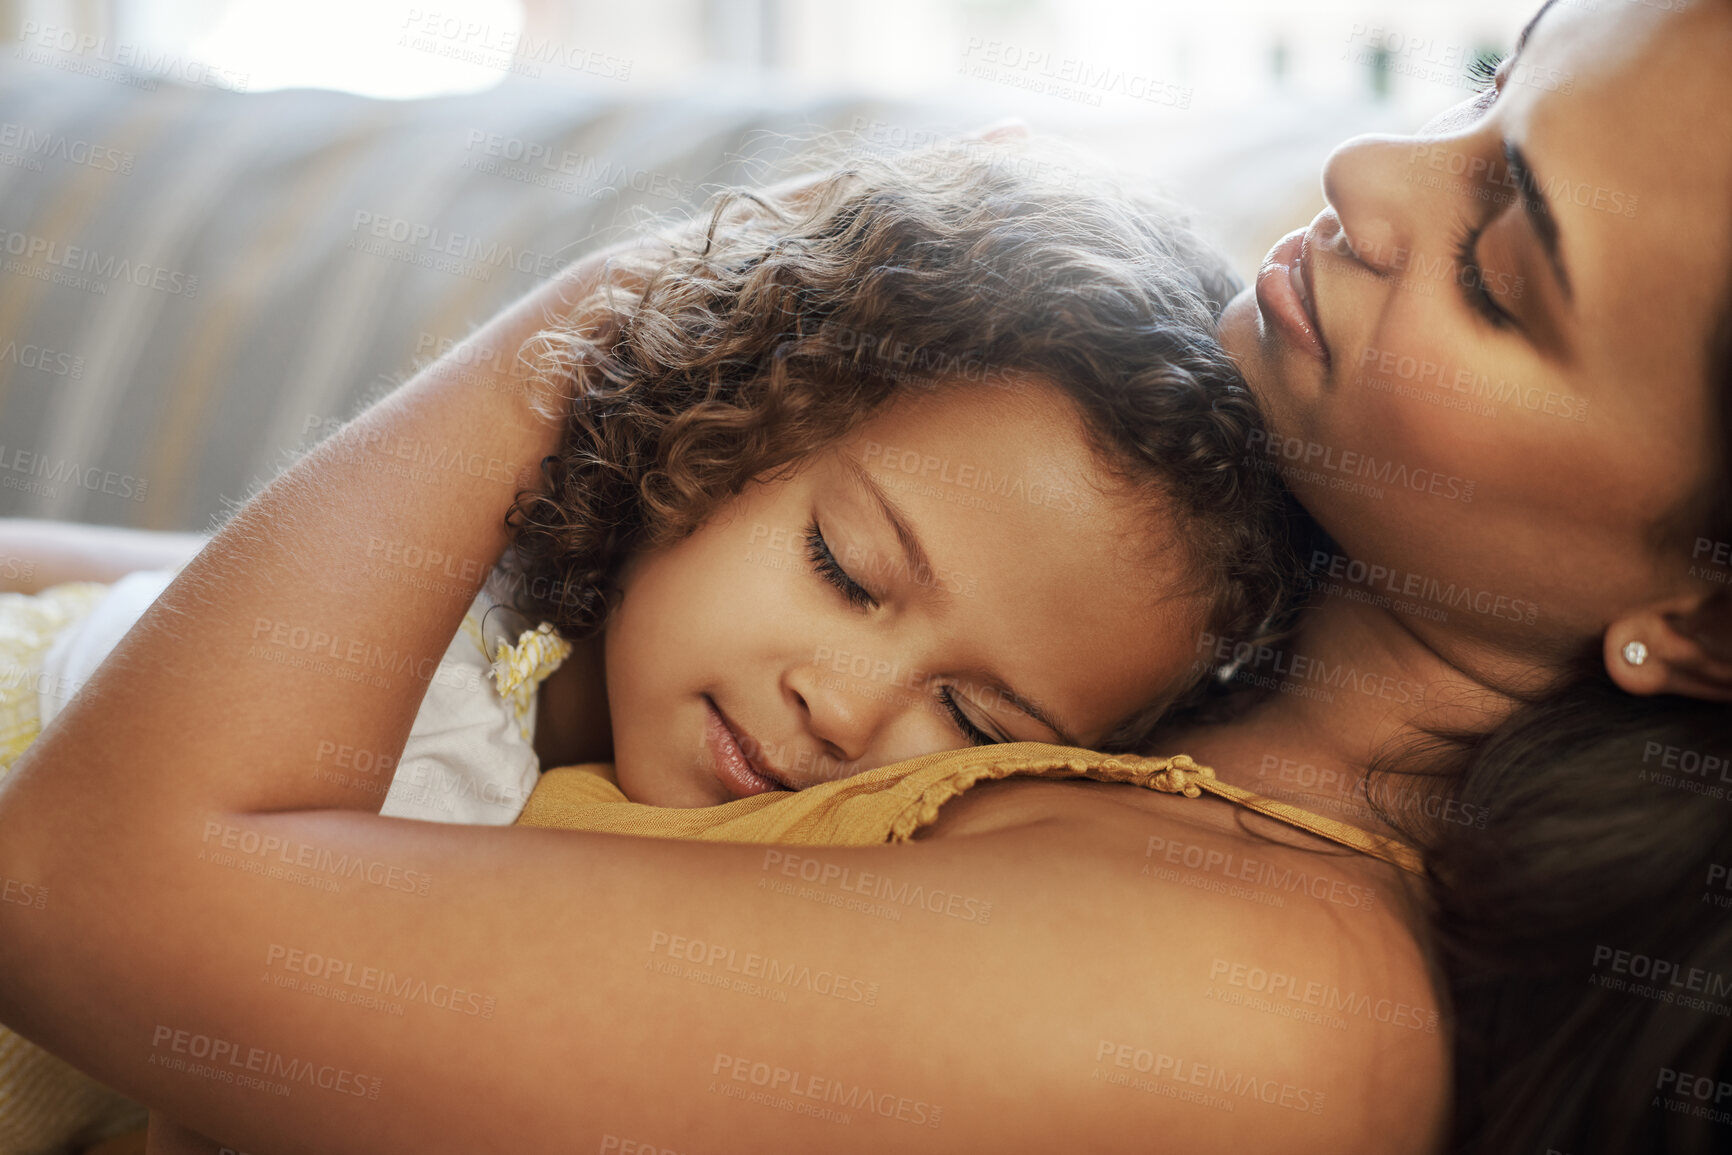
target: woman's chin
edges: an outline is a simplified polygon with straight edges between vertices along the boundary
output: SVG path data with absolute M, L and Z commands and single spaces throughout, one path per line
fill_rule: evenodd
M 1219 321 L 1219 336 L 1223 346 L 1236 363 L 1273 427 L 1286 427 L 1296 415 L 1291 411 L 1305 396 L 1319 397 L 1326 383 L 1322 367 L 1314 357 L 1293 348 L 1277 327 L 1268 323 L 1261 311 L 1254 287 L 1248 287 L 1229 302 Z
M 1219 320 L 1219 335 L 1223 346 L 1238 365 L 1252 391 L 1261 403 L 1268 404 L 1267 392 L 1278 387 L 1274 365 L 1278 363 L 1274 346 L 1279 338 L 1268 331 L 1260 312 L 1254 287 L 1247 287 L 1229 302 Z

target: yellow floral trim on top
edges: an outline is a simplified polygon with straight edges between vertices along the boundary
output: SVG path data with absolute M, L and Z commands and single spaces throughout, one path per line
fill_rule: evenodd
M 521 732 L 526 742 L 530 740 L 526 721 L 532 697 L 539 684 L 555 671 L 572 651 L 572 643 L 556 635 L 552 623 L 544 622 L 532 630 L 523 630 L 516 645 L 509 645 L 503 640 L 497 641 L 490 671 L 501 697 L 511 703 Z
M 33 595 L 10 592 L 0 593 L 0 777 L 39 735 L 38 692 L 40 663 L 60 633 L 93 611 L 110 587 L 103 583 L 76 581 L 57 585 Z
M 74 1136 L 91 1137 L 144 1126 L 147 1110 L 8 1029 L 0 1025 L 0 1153 L 70 1150 L 68 1140 Z M 111 587 L 104 583 L 73 581 L 32 594 L 0 591 L 0 779 L 40 734 L 38 691 L 42 688 L 41 663 L 57 638 L 93 611 Z M 45 888 L 36 889 L 37 901 L 54 901 Z

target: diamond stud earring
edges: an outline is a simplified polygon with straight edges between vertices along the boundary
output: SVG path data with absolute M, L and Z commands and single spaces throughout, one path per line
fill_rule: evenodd
M 1648 650 L 1644 643 L 1637 641 L 1631 641 L 1624 646 L 1621 652 L 1624 661 L 1632 666 L 1642 666 L 1648 658 Z

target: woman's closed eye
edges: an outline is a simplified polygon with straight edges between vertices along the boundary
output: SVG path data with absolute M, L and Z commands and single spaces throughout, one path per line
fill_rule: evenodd
M 1478 248 L 1480 240 L 1490 223 L 1478 225 L 1467 222 L 1462 225 L 1454 246 L 1457 277 L 1464 299 L 1470 308 L 1495 328 L 1502 329 L 1520 328 L 1520 322 L 1500 305 L 1487 286 L 1487 274 L 1480 262 Z

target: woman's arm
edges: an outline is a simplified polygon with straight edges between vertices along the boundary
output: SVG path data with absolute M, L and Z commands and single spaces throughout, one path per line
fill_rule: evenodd
M 162 532 L 34 519 L 0 518 L 0 591 L 33 594 L 57 584 L 73 581 L 111 582 L 135 570 L 172 568 L 195 556 L 211 539 L 199 534 Z
M 588 265 L 533 293 L 317 448 L 248 503 L 192 561 L 0 786 L 0 873 L 9 892 L 43 900 L 0 902 L 0 1019 L 177 1121 L 240 1149 L 542 1151 L 648 1142 L 677 1150 L 1145 1150 L 1156 1135 L 1167 1150 L 1427 1150 L 1446 1068 L 1437 1039 L 1366 1020 L 1340 1032 L 1211 1000 L 1209 976 L 1222 964 L 1303 962 L 1305 979 L 1408 1002 L 1428 1000 L 1424 965 L 1387 907 L 1343 914 L 1315 901 L 1272 909 L 1148 878 L 1148 815 L 1098 803 L 1050 810 L 996 831 L 891 848 L 799 850 L 381 819 L 376 792 L 320 774 L 322 749 L 401 750 L 427 682 L 479 583 L 392 581 L 390 557 L 473 559 L 481 576 L 504 547 L 502 513 L 559 433 L 508 386 L 516 350 L 596 272 Z M 496 389 L 471 383 L 474 365 L 498 365 Z M 1315 856 L 1288 851 L 1288 869 L 1319 870 Z M 1200 828 L 1196 846 L 1245 846 Z

